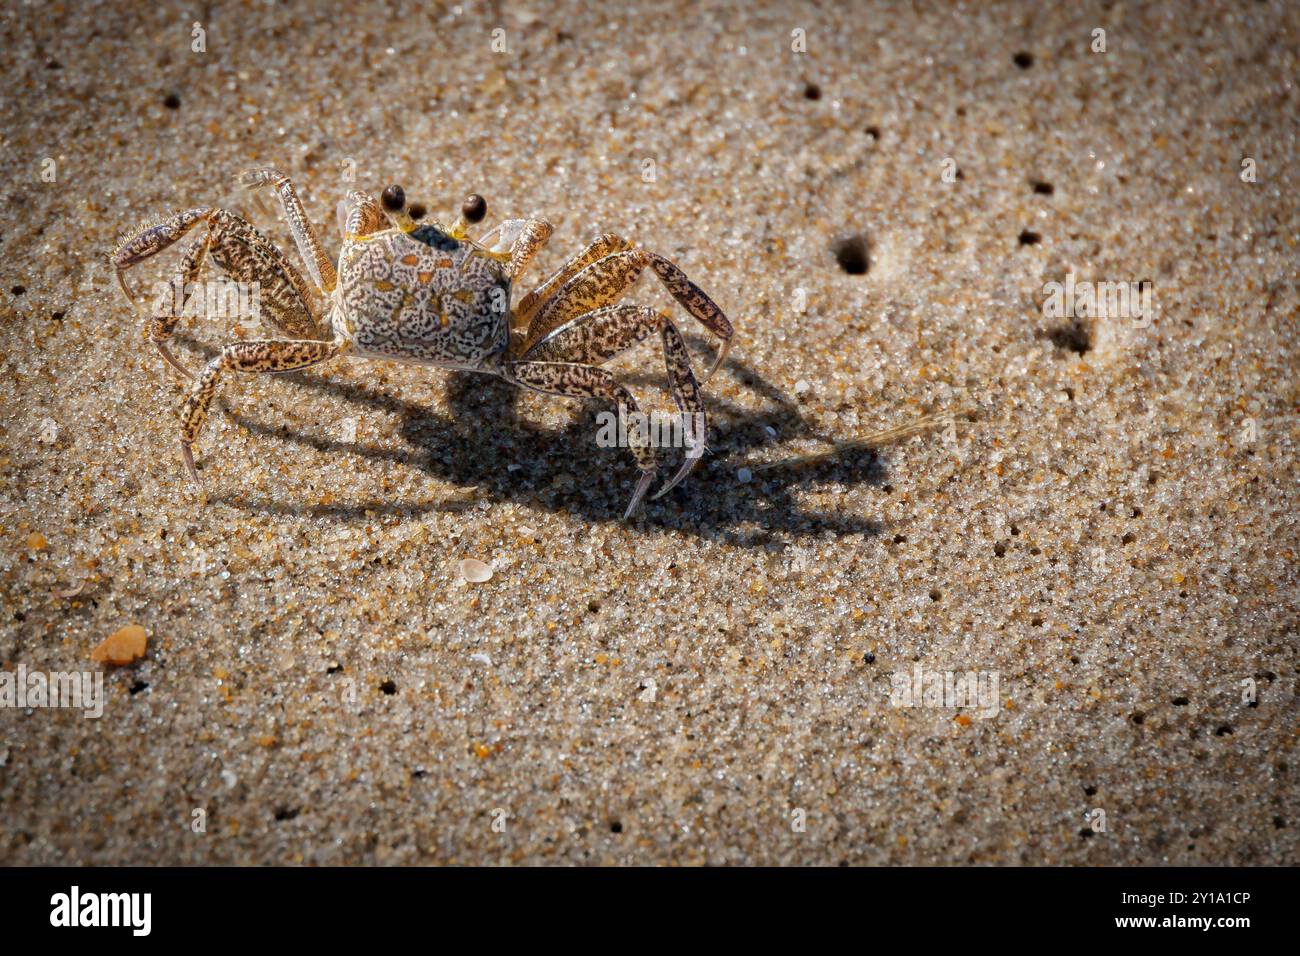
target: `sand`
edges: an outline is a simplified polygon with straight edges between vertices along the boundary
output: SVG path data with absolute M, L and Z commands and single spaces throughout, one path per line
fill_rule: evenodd
M 1300 862 L 1297 787 L 1297 281 L 1300 7 L 1271 3 L 986 4 L 959 14 L 941 5 L 639 4 L 635 6 L 294 4 L 6 5 L 0 16 L 0 359 L 0 670 L 103 672 L 103 717 L 47 708 L 0 709 L 0 863 L 1294 864 Z M 675 260 L 724 308 L 738 331 L 732 355 L 707 386 L 711 453 L 682 487 L 621 522 L 637 474 L 627 450 L 596 446 L 598 405 L 521 393 L 489 377 L 358 360 L 277 377 L 230 377 L 198 447 L 206 506 L 181 471 L 176 413 L 184 394 L 104 266 L 120 232 L 179 209 L 214 204 L 246 215 L 298 260 L 274 198 L 239 191 L 233 173 L 262 163 L 290 173 L 332 252 L 338 199 L 397 182 L 446 222 L 470 191 L 487 197 L 490 218 L 542 215 L 557 227 L 529 278 L 539 281 L 596 234 L 613 231 Z M 897 706 L 916 672 L 998 680 L 991 707 Z M 1150 291 L 1146 315 L 1056 315 L 1051 282 Z M 662 355 L 650 342 L 612 366 L 649 408 L 670 409 Z M 240 334 L 233 319 L 183 320 L 176 353 L 193 368 Z M 702 371 L 713 352 L 704 331 L 647 275 L 628 299 L 672 310 Z M 94 663 L 92 648 L 133 624 L 148 633 L 146 657 L 122 667 Z M 132 271 L 144 289 L 178 268 L 179 246 Z M 821 461 L 775 464 L 866 437 L 867 445 Z M 872 442 L 869 435 L 929 417 L 936 428 Z M 461 560 L 487 563 L 490 581 L 466 583 Z

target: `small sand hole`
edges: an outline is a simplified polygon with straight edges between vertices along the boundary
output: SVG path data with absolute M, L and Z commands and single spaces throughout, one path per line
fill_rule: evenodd
M 1054 186 L 1049 182 L 1041 180 L 1031 180 L 1030 182 L 1034 193 L 1040 195 L 1050 196 L 1054 194 Z
M 394 681 L 390 680 L 386 680 L 379 685 L 379 689 L 386 695 L 394 695 L 397 691 L 397 687 Z
M 1031 53 L 1024 51 L 1020 51 L 1013 55 L 1012 59 L 1014 64 L 1021 69 L 1029 69 L 1034 64 L 1034 58 Z
M 1076 318 L 1070 324 L 1058 327 L 1049 331 L 1048 336 L 1053 345 L 1060 349 L 1082 354 L 1089 352 L 1093 348 L 1090 331 L 1082 321 Z
M 1019 244 L 1023 246 L 1036 245 L 1041 242 L 1041 234 L 1028 229 L 1023 229 L 1018 237 Z
M 805 84 L 803 94 L 805 99 L 813 101 L 819 100 L 822 95 L 821 87 L 815 83 L 809 82 Z
M 838 239 L 831 247 L 831 251 L 841 269 L 846 273 L 852 275 L 862 275 L 867 273 L 870 265 L 869 246 L 866 236 L 859 234 Z

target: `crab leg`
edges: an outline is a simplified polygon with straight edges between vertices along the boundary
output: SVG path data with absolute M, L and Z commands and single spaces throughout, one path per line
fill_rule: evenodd
M 626 414 L 640 411 L 631 393 L 606 370 L 589 365 L 568 362 L 516 361 L 501 364 L 500 373 L 508 381 L 534 391 L 563 397 L 600 398 L 610 402 Z M 629 447 L 642 473 L 623 518 L 628 517 L 637 509 L 655 475 L 655 455 L 646 435 L 637 430 L 629 430 Z
M 322 247 L 313 227 L 297 194 L 296 188 L 288 177 L 272 167 L 261 167 L 242 171 L 237 178 L 239 184 L 250 190 L 268 184 L 273 184 L 279 197 L 292 234 L 309 273 L 317 288 L 324 294 L 332 292 L 337 284 L 337 276 L 334 265 Z
M 705 452 L 707 421 L 699 387 L 691 368 L 689 354 L 679 331 L 669 318 L 649 307 L 621 305 L 602 308 L 573 320 L 526 350 L 521 357 L 524 361 L 570 362 L 594 365 L 603 364 L 657 332 L 661 335 L 664 356 L 673 397 L 692 442 L 678 471 L 653 497 L 659 498 L 685 479 Z
M 189 246 L 182 261 L 181 267 L 169 287 L 169 294 L 160 298 L 165 299 L 166 307 L 159 303 L 149 324 L 150 338 L 166 362 L 186 378 L 192 379 L 194 374 L 176 358 L 167 345 L 183 312 L 183 305 L 187 287 L 191 287 L 197 281 L 204 257 L 207 253 L 210 235 L 209 230 L 204 230 Z
M 722 341 L 713 364 L 705 376 L 706 381 L 720 365 L 729 350 L 733 333 L 732 325 L 715 303 L 674 264 L 659 254 L 637 249 L 626 249 L 603 257 L 582 268 L 539 305 L 529 322 L 525 349 L 577 316 L 617 301 L 637 279 L 646 266 L 650 266 L 670 294 L 696 319 Z
M 526 327 L 537 308 L 553 295 L 558 289 L 586 267 L 611 254 L 629 249 L 631 244 L 617 235 L 607 234 L 597 237 L 585 248 L 562 266 L 545 281 L 527 294 L 520 302 L 515 311 L 518 322 Z
M 200 222 L 208 219 L 213 210 L 207 207 L 197 207 L 177 213 L 161 222 L 140 227 L 118 245 L 110 258 L 120 286 L 127 299 L 136 310 L 135 296 L 125 281 L 125 271 L 169 247 Z
M 224 347 L 218 356 L 210 361 L 195 380 L 181 410 L 181 430 L 180 441 L 182 457 L 189 475 L 202 492 L 202 485 L 193 462 L 192 448 L 208 417 L 210 406 L 225 371 L 253 372 L 283 372 L 310 367 L 335 359 L 349 350 L 349 342 L 339 339 L 332 341 L 305 340 L 287 341 L 266 340 L 234 343 Z

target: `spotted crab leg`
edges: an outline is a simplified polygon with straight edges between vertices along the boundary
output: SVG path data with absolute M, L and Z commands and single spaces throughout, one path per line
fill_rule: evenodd
M 541 393 L 565 397 L 605 399 L 626 414 L 640 412 L 636 402 L 629 391 L 617 381 L 609 371 L 589 365 L 569 362 L 513 361 L 501 364 L 499 371 L 503 378 L 517 385 Z M 629 430 L 629 448 L 642 472 L 624 516 L 628 517 L 636 511 L 652 481 L 656 470 L 654 451 L 646 435 L 637 430 Z
M 251 373 L 285 372 L 321 364 L 345 354 L 350 344 L 337 338 L 332 341 L 305 340 L 289 341 L 264 340 L 233 343 L 224 347 L 219 355 L 210 361 L 195 380 L 182 407 L 180 442 L 182 458 L 187 471 L 202 493 L 202 485 L 194 463 L 192 449 L 202 430 L 223 374 L 227 371 Z
M 703 380 L 708 380 L 720 365 L 730 348 L 733 332 L 731 324 L 720 308 L 673 263 L 657 253 L 631 248 L 606 255 L 581 268 L 547 298 L 534 305 L 528 326 L 525 349 L 577 316 L 616 302 L 637 279 L 648 265 L 671 295 L 698 321 L 722 341 L 717 356 Z M 623 240 L 612 236 L 615 245 Z M 520 306 L 531 305 L 527 299 Z
M 649 307 L 629 305 L 604 307 L 570 321 L 524 351 L 520 360 L 530 362 L 569 362 L 587 365 L 601 365 L 656 333 L 660 335 L 672 394 L 685 426 L 685 433 L 691 443 L 677 472 L 653 497 L 661 497 L 685 479 L 704 454 L 707 429 L 707 418 L 699 387 L 691 367 L 689 353 L 679 331 L 669 318 Z
M 241 171 L 236 179 L 243 188 L 253 189 L 269 184 L 275 188 L 296 244 L 310 276 L 318 289 L 324 294 L 332 292 L 337 284 L 337 274 L 333 263 L 323 248 L 298 196 L 296 188 L 290 179 L 273 167 L 260 167 Z

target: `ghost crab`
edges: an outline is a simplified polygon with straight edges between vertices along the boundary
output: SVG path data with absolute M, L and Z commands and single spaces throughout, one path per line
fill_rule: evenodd
M 243 218 L 219 208 L 198 206 L 139 229 L 119 245 L 111 257 L 122 290 L 134 307 L 135 298 L 125 280 L 125 270 L 171 246 L 197 225 L 203 227 L 186 251 L 174 283 L 196 282 L 206 255 L 236 282 L 259 284 L 261 324 L 289 338 L 227 344 L 195 377 L 167 347 L 181 312 L 175 305 L 157 308 L 148 325 L 150 337 L 167 363 L 193 382 L 181 410 L 180 450 L 187 472 L 202 492 L 192 453 L 224 372 L 287 372 L 348 356 L 409 362 L 494 375 L 523 388 L 557 396 L 602 399 L 635 414 L 636 399 L 601 365 L 656 333 L 660 334 L 672 395 L 693 440 L 678 471 L 654 496 L 660 497 L 684 480 L 704 452 L 704 407 L 682 335 L 668 316 L 646 307 L 616 303 L 648 266 L 684 309 L 721 340 L 708 380 L 731 346 L 732 325 L 713 301 L 669 260 L 612 234 L 599 236 L 511 308 L 511 287 L 554 231 L 543 219 L 508 219 L 475 240 L 467 234 L 487 213 L 482 196 L 469 196 L 452 227 L 423 222 L 424 207 L 408 204 L 401 186 L 387 187 L 379 199 L 354 191 L 337 208 L 343 246 L 336 268 L 323 249 L 289 178 L 271 167 L 241 172 L 239 182 L 247 188 L 274 187 L 308 274 L 325 303 L 317 305 L 307 282 L 283 252 Z M 636 511 L 654 477 L 655 453 L 644 432 L 630 429 L 628 444 L 641 473 L 624 518 Z

